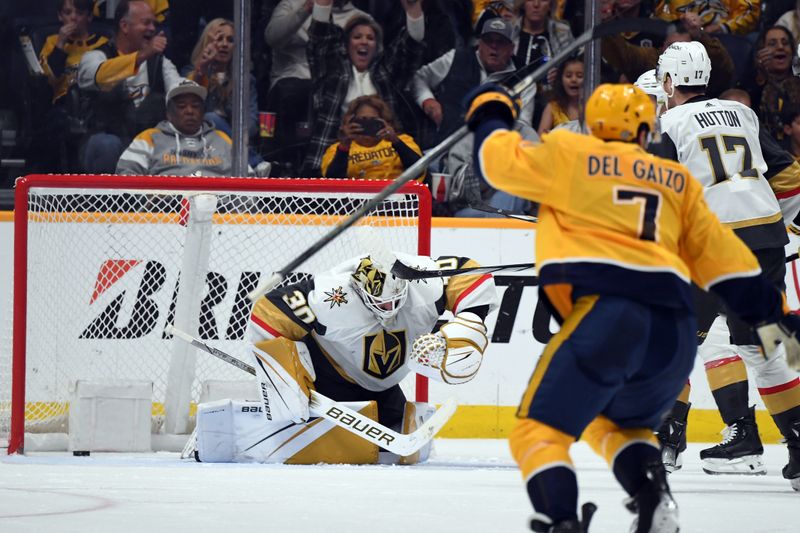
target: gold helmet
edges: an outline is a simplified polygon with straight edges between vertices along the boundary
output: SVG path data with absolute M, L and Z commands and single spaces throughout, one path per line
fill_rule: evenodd
M 654 104 L 648 95 L 642 90 L 630 84 L 602 84 L 596 88 L 586 103 L 585 114 L 586 125 L 593 135 L 604 140 L 617 140 L 629 142 L 634 141 L 641 125 L 647 125 L 649 133 L 654 130 L 656 116 Z

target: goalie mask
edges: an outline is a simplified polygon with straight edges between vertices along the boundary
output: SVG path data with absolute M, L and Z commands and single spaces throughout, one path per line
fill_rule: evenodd
M 408 293 L 408 281 L 396 277 L 387 269 L 368 256 L 361 260 L 351 278 L 352 284 L 355 290 L 367 308 L 371 311 L 383 322 L 392 319 L 406 301 Z

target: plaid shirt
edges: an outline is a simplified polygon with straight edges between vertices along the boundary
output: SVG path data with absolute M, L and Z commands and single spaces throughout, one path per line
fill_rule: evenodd
M 343 29 L 331 23 L 322 23 L 313 20 L 309 29 L 309 41 L 307 51 L 312 80 L 313 132 L 303 166 L 303 174 L 309 176 L 319 176 L 322 157 L 326 149 L 336 141 L 342 118 L 342 109 L 352 77 L 352 65 L 349 58 Z M 424 44 L 416 41 L 403 29 L 388 49 L 379 53 L 368 69 L 372 83 L 380 96 L 393 110 L 397 109 L 397 89 L 406 86 L 421 63 Z

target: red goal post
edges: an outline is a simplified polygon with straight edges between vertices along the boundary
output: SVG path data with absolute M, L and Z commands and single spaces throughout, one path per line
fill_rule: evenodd
M 17 181 L 15 197 L 14 250 L 13 355 L 9 364 L 5 350 L 0 355 L 0 447 L 6 442 L 9 454 L 35 448 L 25 443 L 26 434 L 67 434 L 69 393 L 77 380 L 146 380 L 153 383 L 152 433 L 183 434 L 190 432 L 191 417 L 205 379 L 243 379 L 236 369 L 173 341 L 163 330 L 169 322 L 241 357 L 246 345 L 244 334 L 250 307 L 247 295 L 261 280 L 284 266 L 389 184 L 381 181 L 312 179 L 49 175 L 29 175 Z M 431 196 L 426 186 L 410 182 L 288 276 L 286 283 L 328 268 L 363 251 L 364 232 L 378 236 L 389 249 L 430 255 Z M 403 385 L 418 401 L 427 401 L 427 382 L 420 376 Z

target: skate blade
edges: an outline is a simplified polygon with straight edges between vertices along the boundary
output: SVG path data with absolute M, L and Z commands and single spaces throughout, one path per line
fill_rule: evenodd
M 674 450 L 666 448 L 662 449 L 662 462 L 664 466 L 667 473 L 672 473 L 682 468 L 683 461 L 681 453 L 676 454 Z
M 704 472 L 711 475 L 767 475 L 767 470 L 761 455 L 751 455 L 729 460 L 725 459 L 703 459 L 702 462 Z

